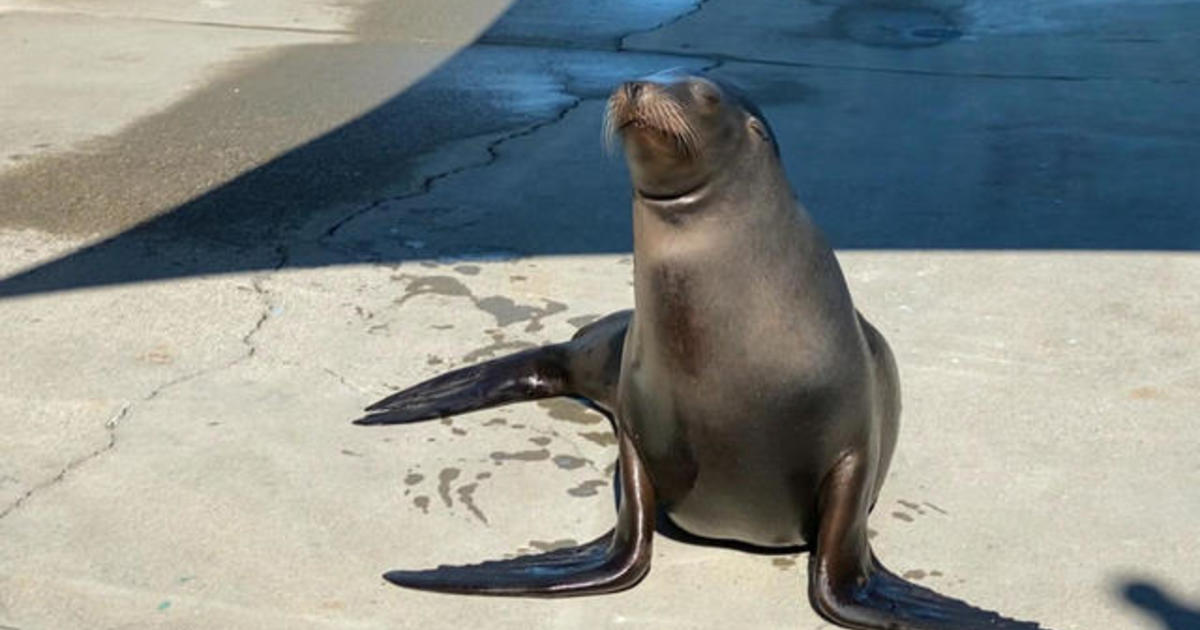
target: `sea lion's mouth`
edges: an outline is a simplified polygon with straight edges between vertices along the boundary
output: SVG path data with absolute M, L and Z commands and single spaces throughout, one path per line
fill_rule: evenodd
M 631 117 L 618 127 L 618 130 L 623 130 L 631 126 L 636 128 L 645 129 L 651 129 L 663 134 L 666 135 L 667 132 L 659 127 L 652 125 L 650 122 L 643 118 L 637 117 Z
M 606 145 L 611 149 L 619 141 L 623 141 L 631 131 L 648 133 L 663 141 L 681 155 L 691 157 L 698 155 L 700 142 L 698 133 L 688 116 L 684 106 L 673 97 L 662 92 L 644 93 L 635 98 L 626 89 L 618 89 L 609 99 L 604 124 Z
M 632 115 L 616 126 L 610 135 L 610 143 L 618 138 L 622 141 L 627 141 L 630 132 L 651 136 L 662 144 L 664 149 L 669 148 L 678 154 L 685 157 L 695 157 L 698 153 L 697 141 L 694 133 L 690 128 L 671 119 L 664 120 L 651 115 Z
M 640 131 L 653 133 L 664 139 L 679 142 L 680 140 L 679 136 L 671 131 L 655 124 L 646 118 L 634 116 L 628 119 L 617 127 L 616 132 L 623 134 L 631 128 Z

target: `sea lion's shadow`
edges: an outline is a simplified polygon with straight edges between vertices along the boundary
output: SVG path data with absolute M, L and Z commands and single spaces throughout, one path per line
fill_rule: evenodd
M 664 507 L 656 506 L 655 533 L 669 539 L 686 544 L 701 546 L 723 548 L 758 555 L 772 556 L 789 555 L 809 552 L 810 548 L 807 544 L 785 547 L 763 547 L 739 541 L 707 538 L 690 533 L 680 527 L 672 520 Z M 621 496 L 620 472 L 618 469 L 613 478 L 614 496 L 614 510 L 620 504 Z
M 680 527 L 671 519 L 664 506 L 656 506 L 655 532 L 669 539 L 686 544 L 729 549 L 759 555 L 779 556 L 810 552 L 811 548 L 807 545 L 800 545 L 785 547 L 763 547 L 739 541 L 707 538 L 690 533 Z M 586 398 L 571 396 L 573 400 L 602 415 L 607 419 L 613 431 L 617 431 L 615 418 L 608 410 Z M 621 496 L 620 469 L 616 468 L 613 477 L 613 505 L 615 514 L 620 504 Z
M 656 512 L 656 533 L 675 541 L 687 544 L 729 549 L 759 555 L 771 556 L 792 555 L 800 553 L 806 553 L 811 550 L 809 545 L 801 545 L 786 547 L 762 547 L 738 541 L 706 538 L 687 532 L 674 523 L 663 508 L 658 508 Z

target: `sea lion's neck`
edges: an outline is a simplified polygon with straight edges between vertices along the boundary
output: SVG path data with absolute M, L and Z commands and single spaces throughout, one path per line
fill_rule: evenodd
M 844 293 L 844 281 L 829 245 L 805 209 L 796 199 L 783 171 L 774 162 L 706 183 L 693 194 L 667 200 L 635 196 L 633 207 L 635 277 L 651 277 L 665 269 L 686 271 L 699 281 L 708 277 L 714 282 L 734 285 L 753 279 L 756 284 L 774 287 L 779 293 L 790 292 L 801 286 L 833 295 Z M 648 281 L 643 281 L 635 298 L 639 308 L 656 299 Z
M 702 372 L 715 379 L 720 367 L 753 347 L 755 356 L 769 357 L 823 357 L 856 332 L 853 306 L 834 255 L 783 177 L 760 172 L 755 177 L 714 182 L 693 199 L 670 200 L 634 199 L 634 300 L 636 313 L 632 348 L 637 349 L 643 336 L 649 340 L 643 358 L 650 373 L 682 373 L 699 379 Z M 790 350 L 766 350 L 759 345 L 765 337 Z M 797 335 L 795 322 L 802 322 L 806 332 Z M 765 358 L 762 365 L 775 365 Z
M 793 243 L 809 241 L 809 233 L 817 230 L 806 212 L 796 201 L 789 183 L 776 161 L 750 169 L 733 169 L 699 184 L 683 194 L 667 198 L 648 196 L 635 191 L 633 197 L 635 254 L 654 255 L 654 251 L 678 243 L 697 240 L 714 246 L 739 241 L 745 246 L 782 237 Z
M 704 182 L 695 188 L 679 196 L 665 197 L 656 197 L 644 194 L 636 189 L 633 193 L 633 203 L 635 215 L 645 215 L 649 218 L 669 225 L 680 226 L 686 221 L 693 220 L 713 206 L 712 200 L 713 192 L 709 182 Z

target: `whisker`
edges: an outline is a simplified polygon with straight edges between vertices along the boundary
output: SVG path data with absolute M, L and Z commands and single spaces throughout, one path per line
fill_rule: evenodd
M 602 124 L 602 138 L 605 154 L 611 156 L 614 152 L 614 146 L 615 142 L 614 133 L 614 124 L 613 119 L 614 113 L 612 99 L 609 99 L 605 112 Z
M 640 124 L 645 125 L 667 137 L 675 146 L 677 151 L 685 157 L 694 158 L 699 154 L 700 139 L 698 131 L 689 119 L 683 105 L 668 94 L 659 94 L 654 98 L 641 100 L 638 104 L 639 114 L 636 118 Z M 626 111 L 631 106 L 628 96 L 624 91 L 618 90 L 608 99 L 602 129 L 605 151 L 611 156 L 621 139 L 621 128 L 631 120 Z
M 603 144 L 606 155 L 611 156 L 615 153 L 617 145 L 619 141 L 617 119 L 617 113 L 620 107 L 620 103 L 621 99 L 619 93 L 614 93 L 608 100 L 606 107 L 602 128 L 603 140 Z
M 682 153 L 688 156 L 694 156 L 697 148 L 698 140 L 695 130 L 684 114 L 682 106 L 676 101 L 670 100 L 664 108 L 667 112 L 672 123 L 672 132 L 676 139 L 677 145 Z

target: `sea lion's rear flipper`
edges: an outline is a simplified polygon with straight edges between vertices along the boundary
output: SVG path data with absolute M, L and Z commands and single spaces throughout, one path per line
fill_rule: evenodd
M 399 424 L 439 418 L 516 402 L 568 395 L 585 397 L 603 408 L 611 409 L 614 402 L 623 341 L 632 312 L 627 310 L 611 314 L 580 329 L 569 342 L 534 348 L 449 372 L 391 395 L 367 407 L 367 414 L 353 422 L 362 425 Z
M 454 593 L 511 596 L 555 597 L 613 592 L 632 587 L 648 572 L 651 555 L 651 543 L 655 519 L 654 492 L 649 479 L 630 440 L 623 434 L 620 439 L 621 502 L 616 527 L 600 538 L 581 546 L 555 550 L 541 554 L 464 566 L 441 566 L 435 569 L 410 571 L 402 570 L 387 572 L 383 577 L 396 585 L 424 590 Z
M 870 481 L 864 456 L 852 453 L 843 457 L 830 473 L 822 486 L 819 502 L 820 518 L 815 547 L 810 556 L 809 569 L 809 595 L 812 606 L 822 617 L 839 626 L 869 630 L 1041 630 L 1037 623 L 1012 620 L 1000 615 L 942 595 L 898 577 L 882 565 L 871 550 L 866 535 L 866 505 Z

